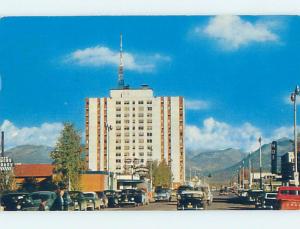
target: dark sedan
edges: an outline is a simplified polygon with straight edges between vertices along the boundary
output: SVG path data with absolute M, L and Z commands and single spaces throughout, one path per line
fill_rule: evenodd
M 4 208 L 5 211 L 17 211 L 21 210 L 21 203 L 24 199 L 26 197 L 30 194 L 29 193 L 19 192 L 13 192 L 11 193 L 7 193 L 2 195 L 1 200 L 1 204 Z
M 134 189 L 125 189 L 127 190 L 122 190 L 121 195 L 120 199 L 119 197 L 119 202 L 120 206 L 135 206 L 138 204 L 135 202 L 135 198 L 136 190 Z
M 204 193 L 195 191 L 186 191 L 188 192 L 183 192 L 178 196 L 177 205 L 177 210 L 197 210 L 206 209 L 207 207 L 207 202 Z
M 119 203 L 120 193 L 113 190 L 105 190 L 104 192 L 108 200 L 108 207 L 114 208 L 115 207 L 119 207 Z

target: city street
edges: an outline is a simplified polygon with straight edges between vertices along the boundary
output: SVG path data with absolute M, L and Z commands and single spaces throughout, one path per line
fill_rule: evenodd
M 216 194 L 214 196 L 214 200 L 211 206 L 208 207 L 208 210 L 252 210 L 254 209 L 254 205 L 247 205 L 239 203 L 236 195 L 232 194 L 230 194 L 226 196 L 220 196 Z M 176 206 L 176 202 L 172 201 L 174 202 L 160 202 L 150 203 L 149 205 L 143 206 L 133 207 L 113 208 L 109 208 L 105 210 L 108 211 L 173 211 L 177 210 Z

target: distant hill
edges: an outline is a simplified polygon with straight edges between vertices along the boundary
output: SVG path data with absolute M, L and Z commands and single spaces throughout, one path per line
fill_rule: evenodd
M 5 155 L 11 157 L 15 163 L 22 163 L 26 164 L 35 163 L 42 163 L 40 164 L 48 163 L 52 163 L 52 159 L 50 157 L 50 152 L 54 149 L 52 148 L 47 146 L 39 145 L 21 145 L 10 149 L 5 152 Z
M 245 155 L 241 150 L 229 148 L 230 149 L 221 150 L 217 150 L 211 151 L 201 152 L 196 155 L 194 151 L 192 154 L 188 154 L 186 158 L 186 169 L 187 175 L 189 174 L 189 170 L 191 167 L 194 171 L 194 169 L 201 170 L 201 174 L 206 174 L 214 172 L 225 169 L 232 166 L 242 160 L 245 156 Z
M 238 162 L 230 167 L 213 172 L 212 175 L 211 180 L 215 182 L 227 182 L 232 178 L 233 174 L 237 174 L 237 171 L 242 164 L 243 159 Z M 277 140 L 278 144 L 278 167 L 280 171 L 280 166 L 281 164 L 280 157 L 284 154 L 290 151 L 293 151 L 293 143 L 289 140 L 291 139 L 284 138 Z M 262 167 L 263 171 L 269 172 L 271 168 L 271 143 L 267 143 L 269 144 L 264 144 L 262 147 Z M 252 153 L 250 157 L 253 171 L 259 171 L 259 149 Z M 248 167 L 249 163 L 249 153 L 244 159 L 245 168 L 246 167 Z

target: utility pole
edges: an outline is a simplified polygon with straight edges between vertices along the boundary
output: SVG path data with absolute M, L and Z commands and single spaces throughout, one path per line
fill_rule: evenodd
M 299 185 L 299 181 L 298 164 L 298 160 L 297 156 L 298 152 L 297 147 L 297 100 L 296 98 L 298 94 L 299 96 L 300 90 L 300 89 L 298 85 L 297 85 L 294 92 L 291 95 L 291 101 L 293 102 L 294 108 L 294 155 L 295 167 L 294 176 L 295 186 L 297 186 Z
M 242 164 L 243 164 L 242 171 L 242 187 L 244 190 L 244 161 L 243 159 Z
M 1 131 L 1 157 L 4 157 L 4 131 Z
M 111 183 L 110 178 L 111 180 L 109 165 L 109 156 L 110 158 L 109 151 L 109 143 L 110 137 L 109 139 L 109 134 L 112 129 L 112 126 L 108 124 L 106 124 L 107 136 L 107 143 L 106 148 L 107 146 L 106 153 L 106 161 L 107 165 L 106 165 L 108 176 L 108 189 L 111 189 Z
M 249 154 L 249 189 L 251 189 L 252 185 L 252 170 L 251 165 L 252 167 L 251 162 L 251 151 Z
M 259 142 L 259 159 L 260 175 L 260 187 L 261 191 L 263 189 L 262 180 L 262 149 L 261 144 L 262 146 L 262 140 L 261 135 L 258 140 Z

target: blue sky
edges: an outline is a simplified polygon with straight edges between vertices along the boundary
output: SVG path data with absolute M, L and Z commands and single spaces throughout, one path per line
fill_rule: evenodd
M 117 82 L 117 57 L 119 46 L 119 33 L 123 32 L 123 46 L 125 54 L 125 82 L 134 87 L 147 83 L 154 89 L 156 95 L 180 95 L 185 97 L 187 103 L 186 120 L 187 147 L 204 149 L 208 145 L 217 148 L 233 147 L 248 150 L 255 148 L 257 135 L 262 135 L 266 141 L 276 137 L 290 136 L 292 123 L 292 106 L 288 102 L 289 94 L 300 81 L 299 51 L 300 45 L 299 17 L 240 17 L 236 16 L 200 17 L 187 16 L 173 17 L 164 17 L 25 17 L 0 19 L 0 72 L 1 76 L 0 107 L 0 127 L 7 132 L 8 146 L 27 143 L 53 145 L 63 122 L 72 120 L 78 129 L 84 130 L 84 98 L 107 96 L 110 88 L 115 87 Z

